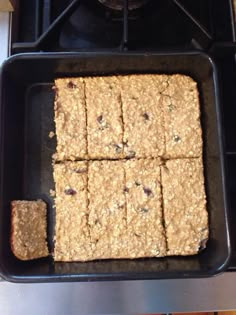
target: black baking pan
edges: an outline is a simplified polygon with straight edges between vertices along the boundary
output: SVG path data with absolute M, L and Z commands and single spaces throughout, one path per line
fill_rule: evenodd
M 230 247 L 227 218 L 227 202 L 220 111 L 221 102 L 219 96 L 216 66 L 208 56 L 202 53 L 191 52 L 179 53 L 97 53 L 41 53 L 16 55 L 8 59 L 2 66 L 0 91 L 1 103 L 0 121 L 1 127 L 0 141 L 1 147 L 0 171 L 1 177 L 0 192 L 0 273 L 4 279 L 16 282 L 82 281 L 101 280 L 190 278 L 212 276 L 226 269 L 230 256 Z M 16 199 L 25 199 L 32 200 L 41 198 L 48 203 L 48 236 L 52 239 L 55 216 L 53 205 L 49 192 L 54 186 L 52 175 L 51 157 L 55 150 L 56 143 L 47 136 L 54 129 L 53 116 L 53 109 L 54 93 L 52 88 L 54 79 L 58 77 L 75 76 L 121 74 L 126 73 L 180 73 L 189 75 L 197 81 L 200 93 L 204 150 L 204 170 L 209 218 L 210 236 L 206 248 L 197 255 L 189 257 L 176 257 L 129 260 L 117 260 L 97 261 L 85 263 L 54 263 L 51 257 L 32 261 L 24 262 L 15 258 L 10 249 L 10 201 Z M 50 241 L 51 250 L 53 245 Z

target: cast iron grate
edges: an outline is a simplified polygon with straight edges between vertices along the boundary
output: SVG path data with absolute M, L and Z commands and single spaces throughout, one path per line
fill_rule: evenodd
M 12 46 L 12 52 L 29 51 L 68 51 L 120 49 L 141 50 L 164 49 L 208 49 L 217 41 L 232 41 L 234 37 L 231 15 L 232 15 L 231 0 L 220 0 L 216 2 L 212 0 L 147 0 L 140 8 L 128 11 L 128 0 L 123 0 L 123 10 L 117 11 L 105 6 L 98 0 L 75 0 L 71 1 L 65 0 L 39 0 L 31 1 L 30 6 L 28 1 L 23 0 L 21 6 L 23 14 L 20 19 L 18 35 Z

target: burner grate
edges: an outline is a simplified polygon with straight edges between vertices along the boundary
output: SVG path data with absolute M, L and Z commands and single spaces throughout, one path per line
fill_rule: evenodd
M 219 0 L 220 4 L 215 5 L 214 1 L 208 0 L 116 0 L 75 0 L 71 1 L 65 0 L 36 0 L 31 2 L 31 11 L 34 2 L 35 15 L 24 16 L 20 24 L 21 28 L 18 38 L 12 45 L 12 53 L 17 53 L 23 51 L 70 51 L 118 49 L 132 50 L 175 49 L 209 49 L 217 41 L 234 41 L 234 31 L 231 20 L 232 15 L 231 0 Z M 28 1 L 22 0 L 22 6 L 27 8 Z M 114 10 L 115 7 L 122 10 Z

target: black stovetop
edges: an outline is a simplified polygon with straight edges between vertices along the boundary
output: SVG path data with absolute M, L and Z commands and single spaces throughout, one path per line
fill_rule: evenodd
M 128 10 L 127 0 L 33 0 L 21 0 L 19 9 L 13 16 L 12 55 L 19 52 L 36 51 L 118 51 L 122 50 L 147 51 L 201 50 L 211 55 L 217 65 L 220 83 L 221 105 L 223 120 L 225 150 L 227 169 L 227 186 L 230 203 L 230 225 L 233 254 L 229 270 L 236 270 L 236 233 L 234 227 L 236 223 L 236 126 L 235 122 L 236 112 L 236 66 L 235 57 L 236 51 L 234 18 L 231 0 L 130 0 L 130 4 L 139 7 L 133 10 Z M 123 1 L 124 5 L 120 11 L 120 5 Z M 118 9 L 112 9 L 108 6 L 117 7 Z

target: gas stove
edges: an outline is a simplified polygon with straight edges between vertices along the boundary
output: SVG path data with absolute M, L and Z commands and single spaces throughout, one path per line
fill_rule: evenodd
M 134 0 L 83 0 L 79 1 L 61 0 L 56 1 L 50 0 L 34 0 L 29 3 L 23 0 L 21 4 L 20 16 L 14 38 L 12 53 L 30 50 L 64 51 L 99 50 L 118 50 L 122 49 L 141 50 L 191 49 L 197 49 L 208 50 L 214 43 L 225 42 L 232 42 L 234 38 L 232 7 L 230 0 L 221 0 L 216 2 L 209 0 Z
M 21 0 L 19 10 L 13 14 L 13 26 L 11 45 L 11 54 L 40 51 L 47 52 L 74 52 L 87 51 L 91 52 L 130 51 L 138 52 L 167 51 L 203 51 L 210 55 L 216 63 L 220 80 L 221 108 L 222 113 L 227 171 L 227 186 L 230 202 L 230 222 L 233 253 L 229 270 L 236 270 L 236 235 L 234 231 L 236 220 L 236 130 L 235 120 L 236 110 L 235 104 L 236 92 L 234 85 L 236 78 L 236 72 L 235 55 L 236 51 L 235 38 L 235 27 L 232 0 L 226 0 L 140 0 L 56 0 L 37 0 L 31 1 Z

